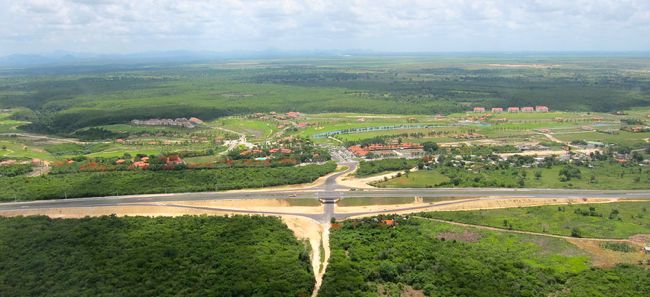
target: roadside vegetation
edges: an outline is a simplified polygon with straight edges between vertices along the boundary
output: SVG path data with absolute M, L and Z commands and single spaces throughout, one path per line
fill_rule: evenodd
M 319 296 L 399 296 L 404 293 L 413 296 L 534 296 L 645 296 L 650 293 L 650 284 L 642 280 L 650 278 L 650 270 L 636 266 L 624 265 L 609 269 L 590 269 L 589 258 L 575 246 L 562 239 L 489 231 L 450 225 L 411 217 L 398 216 L 394 217 L 377 217 L 339 222 L 332 228 L 330 245 L 333 251 Z
M 153 171 L 149 170 L 116 171 L 108 172 L 85 172 L 65 174 L 52 174 L 35 178 L 18 176 L 14 177 L 0 178 L 0 186 L 3 190 L 0 194 L 0 200 L 6 201 L 15 200 L 30 200 L 120 195 L 137 194 L 188 192 L 215 191 L 265 187 L 290 184 L 308 183 L 335 170 L 336 166 L 332 161 L 322 165 L 311 165 L 291 167 L 234 168 L 222 169 L 168 170 Z
M 226 217 L 207 216 L 159 217 L 119 217 L 111 216 L 77 219 L 54 219 L 39 217 L 26 217 L 0 218 L 0 296 L 245 296 L 309 296 L 314 284 L 314 278 L 306 248 L 277 217 L 240 216 Z
M 32 167 L 31 164 L 15 164 L 13 165 L 4 165 L 0 166 L 0 178 L 3 177 L 12 177 L 17 176 L 24 175 L 32 171 Z
M 517 208 L 465 211 L 446 211 L 426 213 L 422 216 L 457 222 L 501 228 L 576 237 L 613 238 L 626 238 L 638 234 L 650 234 L 650 202 L 622 202 L 595 204 L 578 204 L 554 206 L 541 206 Z
M 426 156 L 417 164 L 420 170 L 389 180 L 378 182 L 375 186 L 397 188 L 401 187 L 422 188 L 445 187 L 488 187 L 511 188 L 548 188 L 597 189 L 648 189 L 650 185 L 650 172 L 645 164 L 647 157 L 644 152 L 632 151 L 624 147 L 612 146 L 600 151 L 585 153 L 562 152 L 560 156 L 544 156 L 511 154 L 507 156 L 496 153 L 482 146 L 471 146 L 438 151 L 435 156 Z
M 359 177 L 363 177 L 382 173 L 392 171 L 412 169 L 418 164 L 418 160 L 412 160 L 400 158 L 401 159 L 388 159 L 372 161 L 361 161 L 355 175 Z

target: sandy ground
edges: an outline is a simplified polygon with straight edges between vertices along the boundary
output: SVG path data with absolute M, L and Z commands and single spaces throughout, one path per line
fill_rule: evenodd
M 470 210 L 489 209 L 508 208 L 532 206 L 551 205 L 590 203 L 606 203 L 618 201 L 618 199 L 591 198 L 587 199 L 569 198 L 525 198 L 486 198 L 476 201 L 470 201 L 473 199 L 466 199 L 466 202 L 448 205 L 438 205 L 449 201 L 444 201 L 432 203 L 418 203 L 387 205 L 376 205 L 345 207 L 336 207 L 336 213 L 348 213 L 385 211 L 389 213 L 405 214 L 409 213 L 429 211 L 451 211 Z M 395 211 L 395 209 L 414 207 L 420 207 L 421 205 L 423 208 L 415 210 Z M 374 214 L 363 216 L 374 216 Z M 430 207 L 423 207 L 428 205 L 430 205 Z
M 285 224 L 293 231 L 295 236 L 299 239 L 308 241 L 311 247 L 311 259 L 312 269 L 314 272 L 316 284 L 312 296 L 317 296 L 319 290 L 325 273 L 330 255 L 329 240 L 329 224 L 320 224 L 314 220 L 302 217 L 287 216 L 283 216 L 282 219 Z M 324 255 L 324 259 L 321 259 L 320 251 L 322 243 L 325 252 Z
M 505 141 L 494 139 L 477 139 L 475 140 L 456 141 L 454 142 L 442 142 L 438 144 L 441 147 L 457 147 L 463 145 L 500 145 L 507 143 L 507 141 Z
M 384 178 L 391 179 L 396 177 L 398 173 L 404 174 L 405 172 L 404 170 L 400 171 L 389 172 L 385 174 L 373 176 L 362 178 L 357 178 L 353 176 L 348 175 L 337 178 L 337 182 L 342 185 L 347 186 L 353 188 L 360 188 L 364 189 L 375 188 L 368 184 L 384 180 Z M 414 172 L 418 170 L 416 166 L 409 171 Z
M 171 207 L 157 206 L 124 206 L 89 207 L 67 208 L 36 209 L 24 210 L 0 211 L 0 216 L 15 216 L 44 215 L 55 218 L 79 218 L 89 216 L 98 216 L 114 214 L 118 216 L 170 216 L 195 215 L 207 214 L 208 215 L 232 215 L 236 213 L 229 212 L 193 209 Z
M 232 200 L 217 200 L 195 201 L 170 202 L 158 203 L 155 205 L 165 205 L 169 204 L 178 205 L 203 207 L 226 208 L 237 210 L 273 212 L 304 213 L 302 214 L 316 214 L 323 213 L 324 208 L 322 205 L 316 206 L 291 206 L 289 201 L 285 199 L 234 199 Z
M 602 241 L 592 240 L 584 238 L 566 238 L 566 240 L 575 245 L 589 254 L 592 260 L 592 265 L 596 267 L 612 267 L 618 264 L 624 263 L 633 264 L 637 264 L 641 261 L 650 261 L 650 254 L 647 254 L 641 250 L 634 252 L 627 253 L 614 251 L 602 248 L 601 245 Z M 640 244 L 638 248 L 642 248 Z
M 497 154 L 501 157 L 509 157 L 514 155 L 529 156 L 540 156 L 540 157 L 556 155 L 564 155 L 568 152 L 567 151 L 561 150 L 552 150 L 540 151 L 530 150 L 532 151 L 527 151 L 516 153 L 509 153 Z M 572 152 L 576 153 L 580 153 L 587 154 L 594 153 L 597 151 L 601 151 L 598 149 L 573 149 Z

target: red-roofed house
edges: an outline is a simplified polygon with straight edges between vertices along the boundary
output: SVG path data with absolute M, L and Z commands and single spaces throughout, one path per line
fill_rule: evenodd
M 473 111 L 476 113 L 480 113 L 485 112 L 485 108 L 483 107 L 474 107 Z
M 365 149 L 358 145 L 355 145 L 350 147 L 349 146 L 348 150 L 358 157 L 362 157 L 367 155 L 370 152 L 366 149 Z
M 145 169 L 148 167 L 148 164 L 144 162 L 140 161 L 136 162 L 135 163 L 134 161 L 133 166 L 138 168 Z
M 292 118 L 296 118 L 300 116 L 300 113 L 298 112 L 287 112 L 286 115 L 287 117 Z
M 507 111 L 510 112 L 519 112 L 520 108 L 519 110 L 519 107 L 508 107 Z
M 495 108 L 497 107 L 493 108 L 490 110 L 493 112 L 503 112 L 503 108 Z
M 200 119 L 195 117 L 191 117 L 189 120 L 191 123 L 196 124 L 201 124 L 204 122 Z
M 546 106 L 536 106 L 535 109 L 538 112 L 549 112 L 549 108 Z
M 528 107 L 522 107 L 521 110 L 523 112 L 533 112 L 535 109 L 532 107 L 526 106 Z
M 280 152 L 284 154 L 291 154 L 293 151 L 290 149 L 283 148 L 279 150 L 281 151 Z

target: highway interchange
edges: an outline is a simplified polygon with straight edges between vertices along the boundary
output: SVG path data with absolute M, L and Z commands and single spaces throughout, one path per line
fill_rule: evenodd
M 650 190 L 626 191 L 534 189 L 461 188 L 411 189 L 381 189 L 377 188 L 360 190 L 340 184 L 338 180 L 356 169 L 357 163 L 345 158 L 337 158 L 340 164 L 348 169 L 329 175 L 322 183 L 308 187 L 303 187 L 276 189 L 261 189 L 215 192 L 160 194 L 136 195 L 64 199 L 0 203 L 0 211 L 46 210 L 56 208 L 75 208 L 79 209 L 88 208 L 114 206 L 154 206 L 161 202 L 168 207 L 269 215 L 296 215 L 311 218 L 323 223 L 327 222 L 333 217 L 340 219 L 355 216 L 387 212 L 385 211 L 370 211 L 354 213 L 336 213 L 336 200 L 354 197 L 364 197 L 371 198 L 382 197 L 465 198 L 461 200 L 454 200 L 439 202 L 435 205 L 444 205 L 460 203 L 477 200 L 513 198 L 607 198 L 630 199 L 650 199 Z M 173 204 L 177 202 L 220 200 L 231 200 L 234 199 L 319 199 L 324 205 L 322 214 L 270 211 L 262 211 Z M 428 204 L 420 206 L 414 206 L 391 209 L 391 211 L 415 211 L 432 206 Z

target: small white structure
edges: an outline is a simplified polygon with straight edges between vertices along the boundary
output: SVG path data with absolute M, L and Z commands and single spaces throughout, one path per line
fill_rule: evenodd
M 647 247 L 644 247 L 645 252 L 650 254 L 650 246 L 645 246 Z

